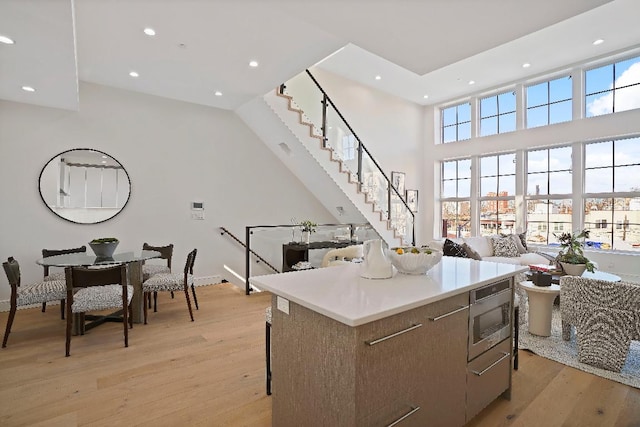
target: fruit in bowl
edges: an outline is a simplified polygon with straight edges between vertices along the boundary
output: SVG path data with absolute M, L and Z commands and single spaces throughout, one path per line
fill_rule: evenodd
M 428 247 L 416 247 L 411 246 L 407 247 L 399 247 L 388 249 L 388 255 L 392 263 L 400 273 L 418 275 L 424 274 L 441 260 L 443 253 L 438 250 L 432 249 Z

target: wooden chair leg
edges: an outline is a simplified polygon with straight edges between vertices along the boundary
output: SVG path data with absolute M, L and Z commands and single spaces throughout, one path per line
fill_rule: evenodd
M 192 283 L 191 288 L 193 297 L 196 309 L 197 310 L 199 310 L 199 308 L 196 294 L 195 289 L 195 287 Z
M 70 357 L 70 351 L 71 333 L 73 318 L 74 317 L 70 311 L 68 306 L 67 313 L 66 335 L 66 357 Z
M 6 326 L 5 334 L 3 339 L 2 348 L 5 348 L 8 340 L 8 337 L 10 333 L 14 319 L 17 307 L 15 304 L 12 304 L 10 310 Z
M 65 305 L 66 301 L 65 299 L 61 299 L 60 301 L 61 315 L 61 319 L 64 320 L 65 318 Z
M 171 299 L 174 299 L 174 291 L 172 291 L 170 292 L 171 296 Z
M 42 303 L 42 307 L 41 311 L 44 313 L 46 310 L 46 302 L 44 302 Z
M 188 289 L 186 286 L 184 289 L 184 291 L 188 307 L 191 320 L 193 322 L 194 320 L 191 303 L 190 300 Z
M 128 347 L 128 340 L 129 320 L 129 315 L 130 311 L 129 309 L 130 307 L 126 298 L 123 291 L 123 323 L 124 339 L 125 347 Z
M 148 307 L 147 304 L 144 304 L 143 315 L 144 320 L 144 324 L 147 324 L 148 311 Z M 144 295 L 143 300 L 144 302 L 148 297 L 149 299 L 150 294 L 149 292 L 146 292 L 142 295 Z
M 149 293 L 145 299 L 147 301 L 148 305 L 149 308 L 153 307 L 152 306 L 151 294 Z
M 157 312 L 157 303 L 158 293 L 156 292 L 153 293 L 154 308 L 154 312 Z

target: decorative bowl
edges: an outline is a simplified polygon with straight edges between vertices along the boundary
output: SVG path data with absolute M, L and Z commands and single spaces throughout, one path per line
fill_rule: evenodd
M 115 241 L 99 242 L 93 241 L 89 242 L 89 245 L 92 249 L 96 257 L 103 258 L 113 257 L 112 256 L 115 250 L 119 243 L 119 241 Z
M 441 251 L 429 248 L 402 247 L 400 248 L 392 248 L 387 251 L 387 254 L 392 263 L 400 273 L 415 275 L 420 275 L 424 274 L 441 260 L 443 254 Z

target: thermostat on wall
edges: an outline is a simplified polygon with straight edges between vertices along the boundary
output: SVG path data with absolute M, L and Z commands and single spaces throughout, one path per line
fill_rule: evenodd
M 204 203 L 202 202 L 191 202 L 191 209 L 194 210 L 204 210 Z

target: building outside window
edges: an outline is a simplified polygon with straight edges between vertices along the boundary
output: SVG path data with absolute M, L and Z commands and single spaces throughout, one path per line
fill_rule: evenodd
M 585 144 L 584 193 L 584 216 L 585 228 L 590 230 L 589 245 L 599 249 L 640 250 L 640 137 L 606 141 Z
M 480 157 L 480 235 L 511 234 L 515 232 L 515 204 L 516 182 L 516 158 L 514 153 Z
M 572 82 L 570 75 L 526 87 L 526 124 L 527 128 L 531 128 L 569 121 L 572 121 Z
M 466 140 L 471 138 L 471 106 L 470 102 L 468 102 L 441 109 L 441 143 L 447 143 L 457 141 Z
M 640 57 L 636 57 L 585 71 L 585 117 L 591 117 L 639 108 L 640 108 Z
M 509 91 L 497 95 L 483 98 L 480 101 L 480 136 L 485 136 L 514 131 L 516 128 L 516 96 L 514 91 Z
M 441 176 L 442 176 L 441 189 L 441 197 L 442 237 L 469 237 L 471 229 L 471 211 L 470 207 L 471 185 L 471 159 L 462 159 L 461 160 L 447 161 L 442 163 Z

